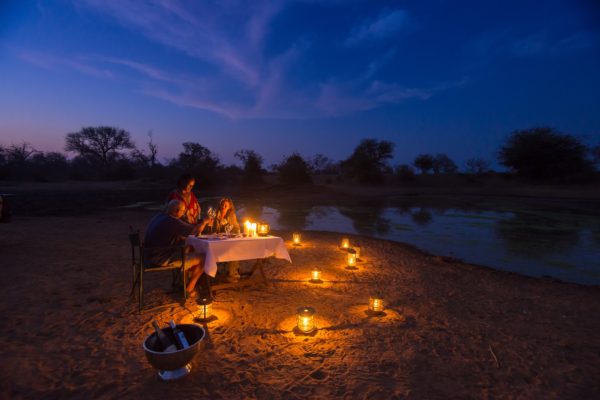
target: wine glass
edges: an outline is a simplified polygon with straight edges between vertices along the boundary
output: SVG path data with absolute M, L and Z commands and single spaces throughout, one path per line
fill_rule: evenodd
M 226 224 L 224 227 L 225 232 L 228 238 L 231 234 L 231 233 L 233 226 L 230 224 Z
M 213 207 L 209 207 L 207 211 L 207 215 L 210 219 L 214 219 L 216 216 L 216 211 Z

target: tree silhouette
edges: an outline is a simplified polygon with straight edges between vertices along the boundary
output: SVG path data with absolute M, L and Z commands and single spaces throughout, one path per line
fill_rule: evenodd
M 249 184 L 258 183 L 262 182 L 262 178 L 264 174 L 264 171 L 262 167 L 263 159 L 261 155 L 256 152 L 252 150 L 240 150 L 235 152 L 234 156 L 240 160 L 243 164 L 243 182 Z
M 592 170 L 592 162 L 587 157 L 588 149 L 579 139 L 567 134 L 562 134 L 548 127 L 538 127 L 530 129 L 514 131 L 508 138 L 506 142 L 500 149 L 498 156 L 500 163 L 522 176 L 537 179 L 545 179 L 578 175 L 587 173 Z
M 12 144 L 5 150 L 6 154 L 7 161 L 10 163 L 21 164 L 27 161 L 30 156 L 37 152 L 32 145 L 26 142 L 23 142 L 19 145 Z
M 413 163 L 414 166 L 418 169 L 420 169 L 422 174 L 426 174 L 433 168 L 434 162 L 434 157 L 429 154 L 420 154 L 420 155 L 416 157 Z
M 490 164 L 487 160 L 480 158 L 471 158 L 465 162 L 466 170 L 467 172 L 472 174 L 481 175 L 485 173 L 490 171 Z
M 445 173 L 450 174 L 455 173 L 458 169 L 457 165 L 445 154 L 441 153 L 436 155 L 433 159 L 433 163 L 432 167 L 434 174 Z
M 294 153 L 285 159 L 276 167 L 279 174 L 279 179 L 282 183 L 289 184 L 311 183 L 312 181 L 310 174 L 310 166 L 299 153 Z
M 192 173 L 196 179 L 201 181 L 206 185 L 212 185 L 218 180 L 217 171 L 220 161 L 217 155 L 214 154 L 207 148 L 198 143 L 190 142 L 186 142 L 181 145 L 183 145 L 184 151 L 179 154 L 176 164 L 185 171 Z
M 404 164 L 402 164 L 395 167 L 395 175 L 398 180 L 403 182 L 412 181 L 416 179 L 415 173 L 413 169 L 410 165 Z
M 86 127 L 77 132 L 69 133 L 66 136 L 65 150 L 69 152 L 76 152 L 79 156 L 99 162 L 104 169 L 108 168 L 110 164 L 120 156 L 120 151 L 135 148 L 128 132 L 119 128 L 104 126 L 98 127 Z
M 150 168 L 154 168 L 158 163 L 157 161 L 158 147 L 153 141 L 153 134 L 151 130 L 147 135 L 150 138 L 147 144 L 148 148 L 148 155 L 143 150 L 135 149 L 132 154 L 133 159 L 134 159 L 141 164 L 145 166 L 149 166 Z
M 394 143 L 385 140 L 379 141 L 375 139 L 363 139 L 359 145 L 354 150 L 350 157 L 342 162 L 342 167 L 349 177 L 356 179 L 359 183 L 377 184 L 382 182 L 384 174 L 389 168 L 387 162 L 393 155 Z
M 186 170 L 191 170 L 204 167 L 211 169 L 215 168 L 219 162 L 218 156 L 214 155 L 209 149 L 198 143 L 190 142 L 186 142 L 182 144 L 184 151 L 179 154 L 178 159 L 179 164 Z
M 313 171 L 318 174 L 325 173 L 331 173 L 335 171 L 335 166 L 333 161 L 328 157 L 324 155 L 319 153 L 314 156 L 311 161 L 311 166 Z

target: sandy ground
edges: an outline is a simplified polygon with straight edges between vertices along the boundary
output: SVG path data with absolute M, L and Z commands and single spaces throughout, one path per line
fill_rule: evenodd
M 0 339 L 0 398 L 261 398 L 361 398 L 368 399 L 419 398 L 500 398 L 591 399 L 600 397 L 600 289 L 509 274 L 433 256 L 401 244 L 356 237 L 366 254 L 356 273 L 344 270 L 344 255 L 337 248 L 341 235 L 306 231 L 302 248 L 291 248 L 289 232 L 278 232 L 286 240 L 294 264 L 273 260 L 266 269 L 271 282 L 267 285 L 218 292 L 215 310 L 219 319 L 207 325 L 209 334 L 189 376 L 177 382 L 162 383 L 144 357 L 141 343 L 151 331 L 151 320 L 190 322 L 195 312 L 194 300 L 181 304 L 181 293 L 170 293 L 170 273 L 146 275 L 146 311 L 139 315 L 136 301 L 130 297 L 130 249 L 126 236 L 129 224 L 144 228 L 152 213 L 145 211 L 123 211 L 73 217 L 15 217 L 11 223 L 0 225 L 0 314 L 3 318 Z M 307 304 L 316 308 L 319 331 L 312 337 L 298 336 L 293 332 L 296 308 Z M 370 292 L 381 290 L 388 306 L 383 317 L 370 317 L 365 313 Z M 323 270 L 324 285 L 306 283 L 310 269 L 316 265 Z

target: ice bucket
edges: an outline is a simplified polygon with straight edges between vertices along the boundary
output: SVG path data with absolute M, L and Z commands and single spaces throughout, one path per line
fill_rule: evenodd
M 166 381 L 178 379 L 190 373 L 191 367 L 190 363 L 203 344 L 203 340 L 205 336 L 205 332 L 202 327 L 194 324 L 178 324 L 177 326 L 184 334 L 190 346 L 186 348 L 172 352 L 164 352 L 158 351 L 159 347 L 156 332 L 151 333 L 144 341 L 143 346 L 146 357 L 151 365 L 155 368 L 159 370 L 158 374 L 161 379 Z M 171 327 L 166 327 L 161 330 L 169 337 L 173 337 Z

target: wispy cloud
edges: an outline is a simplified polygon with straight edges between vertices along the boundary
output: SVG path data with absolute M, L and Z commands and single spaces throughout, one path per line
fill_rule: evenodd
M 278 48 L 278 53 L 264 47 L 277 33 L 271 31 L 273 23 L 292 0 L 247 2 L 242 0 L 226 0 L 219 3 L 172 0 L 154 0 L 146 2 L 135 0 L 85 0 L 74 4 L 82 12 L 99 13 L 115 21 L 125 29 L 169 50 L 178 53 L 181 66 L 176 62 L 159 63 L 111 55 L 80 55 L 72 59 L 40 54 L 24 54 L 21 59 L 49 68 L 71 68 L 85 74 L 125 82 L 137 92 L 182 106 L 205 110 L 229 118 L 309 118 L 344 114 L 372 109 L 385 104 L 398 103 L 408 99 L 425 100 L 441 89 L 433 87 L 421 88 L 408 87 L 396 81 L 379 77 L 381 71 L 398 57 L 398 48 L 385 47 L 369 60 L 361 60 L 364 64 L 360 72 L 341 80 L 326 74 L 307 80 L 298 80 L 296 75 L 307 60 L 314 43 L 303 36 L 289 40 L 287 47 Z M 374 19 L 358 22 L 345 45 L 390 37 L 408 25 L 408 14 L 403 10 L 384 10 Z M 339 52 L 355 52 L 357 47 L 345 46 L 338 42 Z M 330 5 L 344 7 L 344 3 Z
M 408 25 L 408 15 L 406 11 L 402 10 L 394 10 L 392 11 L 387 11 L 381 14 L 374 20 L 368 20 L 353 29 L 350 35 L 346 40 L 346 44 L 350 46 L 373 39 L 382 39 L 393 35 Z
M 99 68 L 90 63 L 80 59 L 77 57 L 59 57 L 44 53 L 28 51 L 19 51 L 19 59 L 46 69 L 57 70 L 66 68 L 78 71 L 79 72 L 91 76 L 108 79 L 112 79 L 114 76 L 110 70 Z
M 336 116 L 347 114 L 358 111 L 364 111 L 372 109 L 388 104 L 396 104 L 406 100 L 414 99 L 421 100 L 426 100 L 438 93 L 454 88 L 462 86 L 469 82 L 468 77 L 457 81 L 450 81 L 419 88 L 409 87 L 393 82 L 386 82 L 378 80 L 371 81 L 368 85 L 362 85 L 360 80 L 355 82 L 339 83 L 332 82 L 322 85 L 320 94 L 317 103 L 318 108 L 327 115 Z

